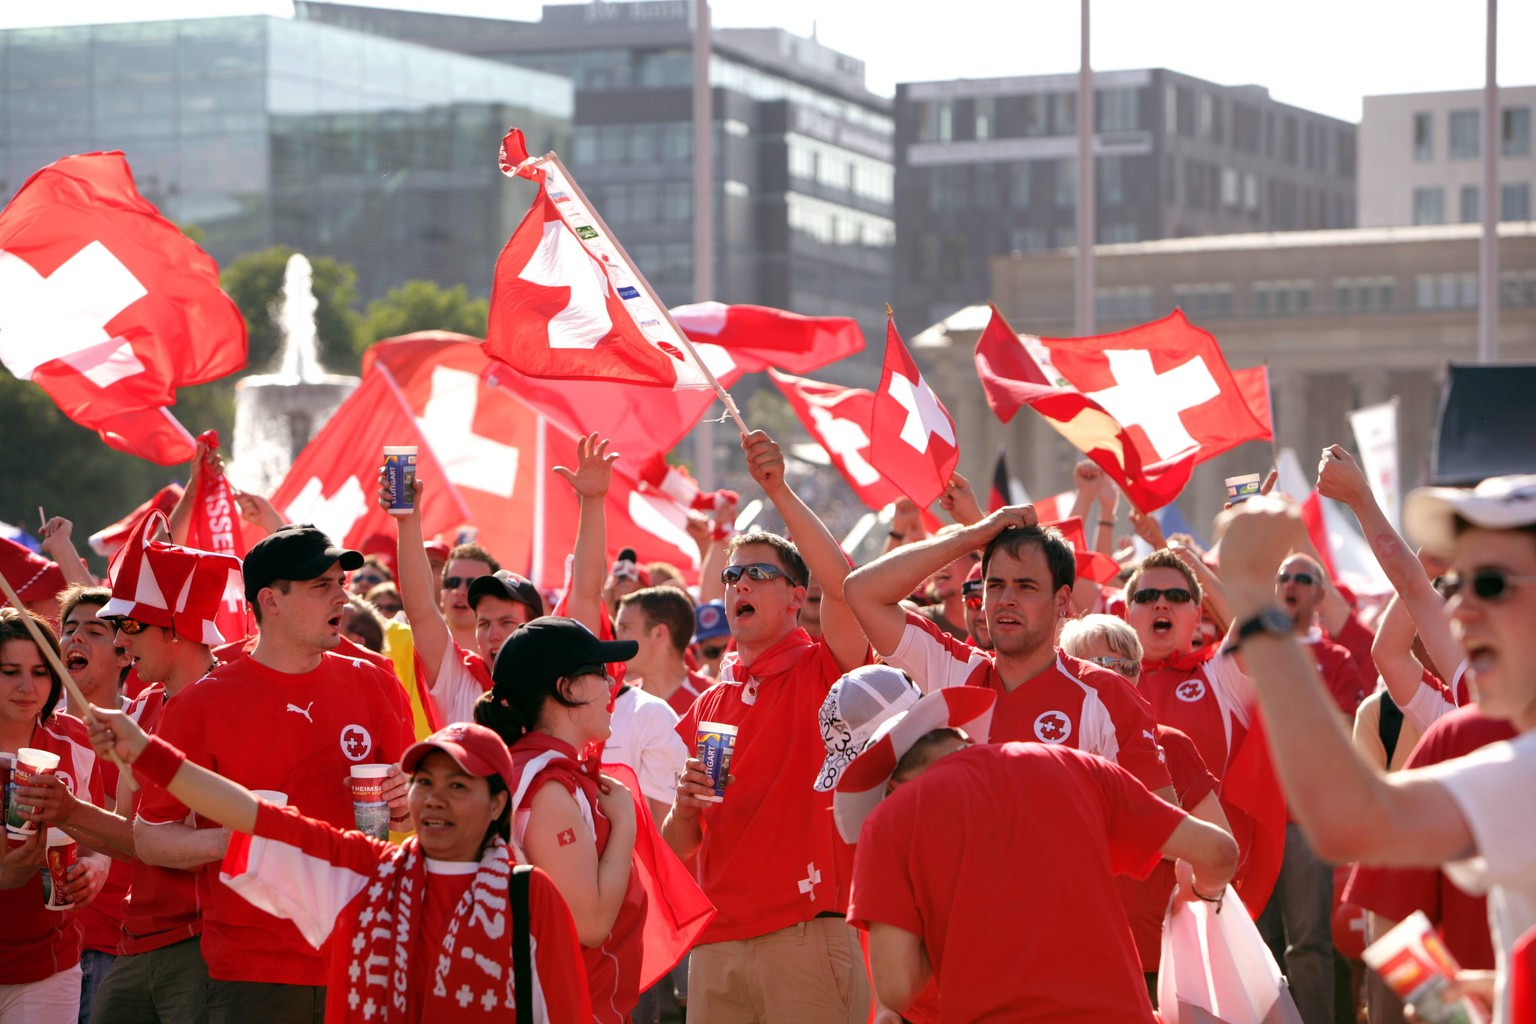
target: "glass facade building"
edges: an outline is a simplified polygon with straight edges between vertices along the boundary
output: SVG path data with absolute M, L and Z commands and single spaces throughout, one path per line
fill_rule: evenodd
M 363 298 L 375 297 L 413 277 L 488 294 L 496 256 L 528 205 L 531 189 L 500 174 L 496 150 L 507 126 L 520 125 L 539 149 L 566 145 L 574 100 L 566 78 L 314 22 L 255 16 L 0 31 L 0 188 L 8 198 L 38 169 L 67 154 L 121 148 L 128 158 L 141 192 L 176 223 L 199 230 L 203 246 L 221 263 L 277 243 L 355 265 Z

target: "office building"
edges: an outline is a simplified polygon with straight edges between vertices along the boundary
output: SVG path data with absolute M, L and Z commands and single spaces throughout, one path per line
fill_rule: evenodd
M 1096 241 L 1101 244 L 1255 231 L 1347 228 L 1355 225 L 1355 127 L 1346 122 L 1277 102 L 1261 86 L 1221 86 L 1160 68 L 1094 74 Z M 1077 242 L 1077 78 L 1076 74 L 901 83 L 896 95 L 896 282 L 898 316 L 916 329 L 988 297 L 990 262 L 995 256 L 1073 247 Z

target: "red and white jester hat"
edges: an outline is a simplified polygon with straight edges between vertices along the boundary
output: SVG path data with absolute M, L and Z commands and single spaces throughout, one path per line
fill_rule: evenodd
M 153 539 L 163 529 L 169 534 L 166 514 L 153 508 L 142 517 L 110 564 L 112 598 L 99 614 L 103 617 L 126 617 L 144 624 L 171 628 L 184 641 L 212 646 L 225 642 L 214 621 L 227 592 L 239 595 L 241 560 L 231 555 L 217 554 Z
M 950 727 L 962 729 L 976 744 L 988 742 L 996 695 L 991 689 L 971 686 L 954 686 L 931 692 L 921 698 L 907 710 L 886 720 L 856 758 L 847 767 L 835 786 L 833 807 L 835 823 L 845 842 L 857 843 L 863 822 L 886 795 L 886 788 L 900 760 L 923 736 L 936 729 Z

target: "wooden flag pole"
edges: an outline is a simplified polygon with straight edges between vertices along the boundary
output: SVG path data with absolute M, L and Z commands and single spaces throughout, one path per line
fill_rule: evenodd
M 41 654 L 58 676 L 69 695 L 81 709 L 85 720 L 92 724 L 99 724 L 88 701 L 63 664 L 59 656 L 47 642 L 40 629 L 4 574 L 0 572 L 0 586 L 11 605 L 20 612 L 20 618 Z M 127 764 L 113 750 L 109 758 L 119 767 L 131 791 L 138 789 Z
M 677 324 L 670 311 L 659 298 L 643 273 L 637 273 L 637 279 L 659 312 L 674 329 L 685 350 L 713 389 L 743 434 L 751 433 L 734 400 L 698 354 L 686 332 Z M 551 164 L 558 170 L 568 188 L 579 198 L 609 242 L 630 267 L 638 268 L 569 172 L 555 152 L 551 151 L 540 157 L 531 157 L 518 167 Z

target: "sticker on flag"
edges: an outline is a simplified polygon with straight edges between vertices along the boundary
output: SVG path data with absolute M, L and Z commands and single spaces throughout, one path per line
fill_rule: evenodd
M 710 388 L 713 384 L 688 352 L 688 341 L 657 302 L 649 286 L 554 154 L 529 160 L 521 131 L 513 128 L 503 140 L 501 166 L 504 174 L 528 178 L 538 185 L 537 197 L 498 258 L 491 297 L 485 351 L 529 376 L 605 380 L 672 388 Z

